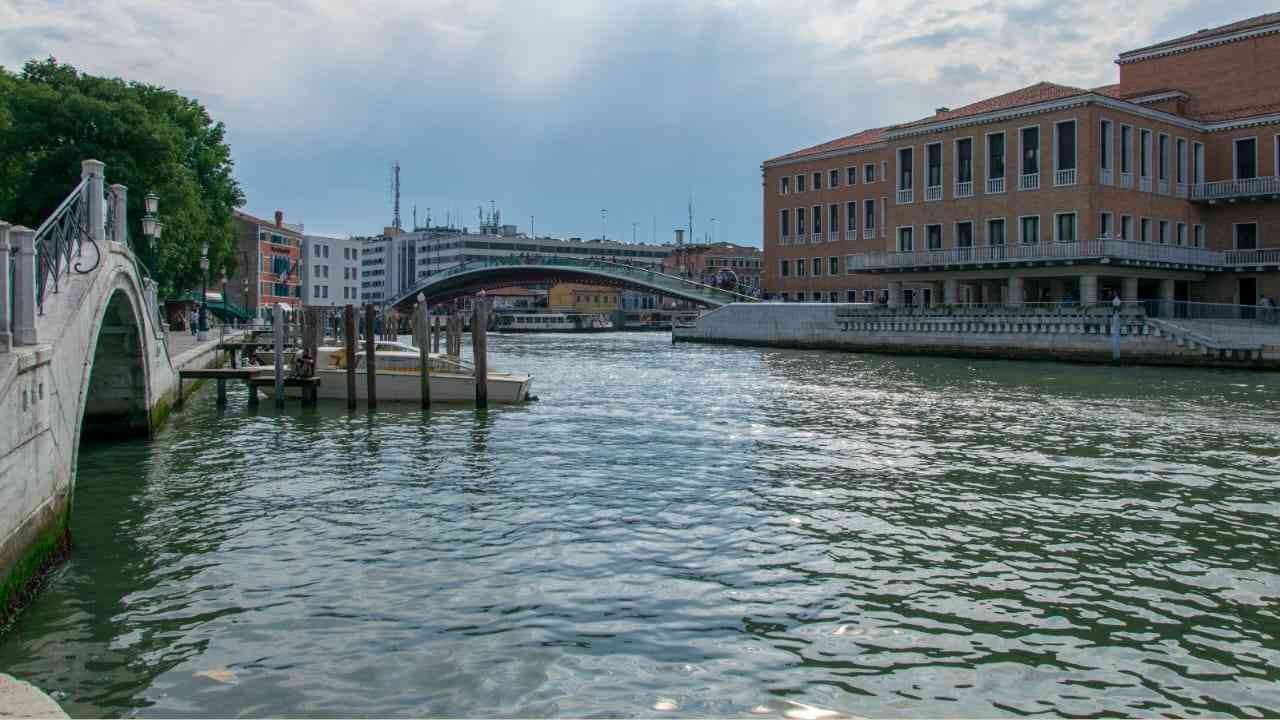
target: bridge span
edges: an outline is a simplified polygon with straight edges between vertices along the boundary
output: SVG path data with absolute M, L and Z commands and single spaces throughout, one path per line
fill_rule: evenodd
M 752 296 L 707 285 L 646 268 L 601 260 L 553 256 L 514 256 L 480 261 L 469 261 L 426 277 L 417 286 L 393 300 L 392 304 L 399 310 L 409 311 L 421 293 L 431 305 L 481 291 L 536 282 L 557 281 L 625 288 L 674 298 L 716 308 L 735 302 L 756 302 Z
M 0 222 L 0 600 L 0 622 L 12 597 L 64 546 L 81 437 L 146 436 L 157 426 L 168 409 L 179 366 L 211 359 L 207 345 L 171 359 L 161 323 L 154 282 L 147 278 L 127 239 L 127 190 L 123 185 L 104 186 L 104 163 L 89 159 L 82 163 L 82 179 L 54 213 L 35 230 Z

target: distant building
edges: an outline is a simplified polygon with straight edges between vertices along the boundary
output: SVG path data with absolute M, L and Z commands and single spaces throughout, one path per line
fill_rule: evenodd
M 665 272 L 701 282 L 706 281 L 720 269 L 731 269 L 737 276 L 741 284 L 749 288 L 761 288 L 763 253 L 759 248 L 724 242 L 707 244 L 686 245 L 670 248 L 670 252 L 663 262 Z
M 361 300 L 361 252 L 364 242 L 357 239 L 306 235 L 303 239 L 303 302 L 305 306 L 338 307 L 348 304 L 359 304 Z
M 501 312 L 534 312 L 546 306 L 548 294 L 546 290 L 517 287 L 506 287 L 486 291 L 487 297 L 491 300 L 493 310 Z
M 575 313 L 611 313 L 621 308 L 621 289 L 573 283 L 555 283 L 550 289 L 548 296 L 548 306 L 552 312 Z
M 250 315 L 260 319 L 270 319 L 271 307 L 278 303 L 294 308 L 302 305 L 303 225 L 285 224 L 282 211 L 276 210 L 274 222 L 261 219 L 247 213 L 235 211 L 233 215 L 237 236 L 237 269 L 226 281 L 231 302 L 242 306 Z

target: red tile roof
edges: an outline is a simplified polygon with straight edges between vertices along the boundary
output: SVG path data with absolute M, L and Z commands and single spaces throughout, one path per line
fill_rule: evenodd
M 1190 34 L 1137 49 L 1124 52 L 1119 55 L 1121 59 L 1133 55 L 1191 42 L 1196 42 L 1280 22 L 1280 12 L 1274 12 L 1253 17 L 1214 28 L 1201 30 Z
M 883 132 L 887 128 L 877 128 L 866 130 L 831 141 L 800 150 L 770 159 L 765 163 L 769 163 L 813 155 L 818 155 L 829 152 L 875 144 L 881 141 Z
M 1117 83 L 1093 88 L 1091 92 L 1116 99 L 1120 99 L 1122 96 L 1120 92 L 1120 85 Z
M 891 130 L 899 130 L 937 122 L 942 122 L 955 119 L 1045 102 L 1086 94 L 1091 91 L 1080 88 L 1045 82 L 1041 82 L 1007 93 L 975 102 L 965 106 L 911 122 L 893 126 Z
M 279 231 L 301 237 L 302 233 L 286 226 L 277 226 L 273 220 L 265 220 L 239 210 L 234 210 L 233 216 L 244 220 L 247 222 L 271 227 Z
M 1204 122 L 1215 122 L 1240 119 L 1265 115 L 1280 114 L 1280 103 L 1266 104 L 1242 107 L 1226 110 L 1202 113 L 1199 119 Z

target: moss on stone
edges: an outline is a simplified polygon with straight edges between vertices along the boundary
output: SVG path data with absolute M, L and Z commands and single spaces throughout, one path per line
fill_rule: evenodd
M 40 532 L 21 558 L 0 583 L 0 631 L 5 628 L 36 593 L 48 572 L 68 555 L 71 545 L 69 522 L 70 507 L 68 503 L 58 514 L 56 521 Z

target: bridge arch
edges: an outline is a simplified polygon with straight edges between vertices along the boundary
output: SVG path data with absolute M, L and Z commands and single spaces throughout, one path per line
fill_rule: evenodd
M 695 282 L 650 269 L 606 261 L 551 257 L 516 257 L 467 262 L 424 278 L 416 287 L 392 301 L 397 310 L 406 311 L 412 308 L 419 294 L 424 295 L 428 303 L 434 304 L 486 290 L 537 282 L 557 281 L 616 287 L 657 294 L 714 308 L 734 302 L 752 302 L 757 298 Z
M 149 355 L 154 341 L 146 330 L 143 295 L 134 275 L 117 269 L 108 290 L 101 295 L 100 306 L 91 316 L 93 321 L 92 341 L 85 346 L 85 363 L 80 384 L 79 413 L 75 441 L 76 452 L 81 441 L 144 437 L 151 433 L 151 384 Z

